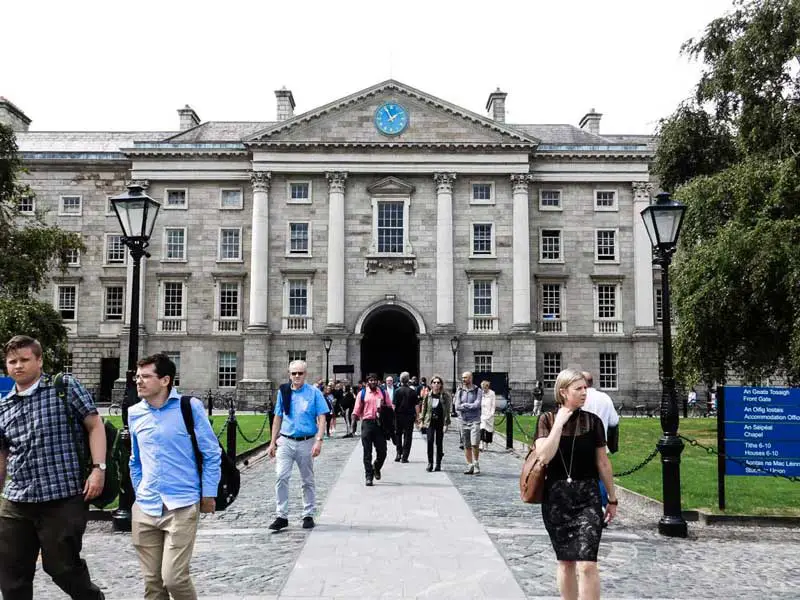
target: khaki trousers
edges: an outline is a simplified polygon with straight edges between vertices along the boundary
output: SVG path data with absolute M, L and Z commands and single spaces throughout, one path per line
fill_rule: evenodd
M 132 541 L 138 555 L 145 582 L 145 600 L 169 600 L 170 596 L 175 600 L 197 600 L 197 595 L 191 580 L 189 569 L 198 526 L 199 514 L 199 503 L 172 510 L 164 508 L 161 516 L 155 517 L 144 513 L 135 502 L 132 513 Z

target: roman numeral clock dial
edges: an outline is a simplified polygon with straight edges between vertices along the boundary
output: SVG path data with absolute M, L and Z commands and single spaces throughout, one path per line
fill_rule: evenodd
M 374 120 L 376 128 L 382 133 L 386 135 L 392 136 L 400 134 L 407 128 L 409 121 L 409 116 L 407 110 L 400 104 L 393 102 L 387 102 L 380 105 L 376 110 Z

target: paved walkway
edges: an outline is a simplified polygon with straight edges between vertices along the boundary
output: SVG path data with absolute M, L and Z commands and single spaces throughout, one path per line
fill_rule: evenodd
M 244 472 L 242 494 L 227 512 L 203 517 L 191 572 L 202 600 L 274 600 L 278 598 L 469 598 L 553 600 L 558 597 L 555 579 L 555 557 L 542 523 L 539 507 L 522 504 L 517 497 L 520 459 L 499 447 L 481 456 L 482 475 L 463 476 L 464 459 L 455 434 L 446 435 L 445 473 L 425 473 L 424 443 L 415 435 L 411 464 L 394 463 L 391 449 L 382 480 L 372 488 L 364 487 L 360 443 L 357 439 L 326 440 L 322 456 L 314 463 L 321 510 L 318 527 L 310 533 L 300 528 L 300 492 L 297 474 L 293 473 L 289 529 L 274 535 L 266 529 L 274 511 L 274 463 L 264 460 Z M 768 598 L 772 600 L 800 600 L 800 529 L 690 525 L 690 537 L 685 540 L 664 538 L 656 533 L 657 517 L 627 505 L 623 494 L 619 520 L 603 533 L 599 559 L 604 600 L 695 600 Z M 111 534 L 109 524 L 92 523 L 84 541 L 84 554 L 93 576 L 110 600 L 142 598 L 142 582 L 129 534 Z M 48 600 L 65 597 L 42 572 L 37 573 L 35 599 Z

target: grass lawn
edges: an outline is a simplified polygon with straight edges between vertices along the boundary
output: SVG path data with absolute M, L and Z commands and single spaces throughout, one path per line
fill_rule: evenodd
M 694 447 L 686 443 L 681 459 L 681 483 L 682 505 L 683 509 L 696 509 L 714 513 L 790 516 L 800 516 L 800 483 L 767 476 L 727 476 L 725 481 L 726 493 L 726 511 L 718 510 L 717 489 L 717 457 L 698 447 Z M 622 418 L 620 426 L 620 451 L 611 456 L 614 472 L 621 472 L 629 469 L 641 462 L 652 451 L 661 435 L 659 418 Z M 662 478 L 660 456 L 656 456 L 647 466 L 631 475 L 616 479 L 619 484 L 628 489 L 658 500 L 662 501 Z M 701 443 L 705 446 L 717 447 L 716 419 L 691 418 L 681 420 L 679 429 L 680 433 Z M 515 440 L 525 441 L 534 430 L 537 418 L 529 416 L 518 416 L 514 428 Z M 505 422 L 496 429 L 501 434 L 505 435 Z
M 237 415 L 237 423 L 240 430 L 237 434 L 237 442 L 236 447 L 237 455 L 253 447 L 270 441 L 270 433 L 268 420 L 262 431 L 262 429 L 267 415 L 258 414 L 254 415 Z M 218 435 L 225 425 L 227 418 L 227 414 L 220 413 L 212 417 L 212 427 Z M 121 416 L 105 417 L 118 428 L 122 428 L 122 421 Z M 227 431 L 220 438 L 223 447 L 227 448 Z M 246 440 L 256 440 L 252 442 Z

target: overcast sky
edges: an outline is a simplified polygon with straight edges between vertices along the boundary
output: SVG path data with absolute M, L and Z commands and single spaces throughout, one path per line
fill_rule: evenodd
M 488 94 L 498 86 L 507 93 L 507 123 L 576 123 L 591 107 L 604 114 L 600 133 L 652 133 L 659 118 L 666 116 L 692 91 L 701 69 L 678 52 L 687 38 L 701 35 L 708 22 L 730 10 L 732 0 L 493 0 L 479 2 L 434 0 L 228 1 L 139 0 L 135 2 L 72 0 L 27 0 L 5 3 L 0 13 L 4 22 L 0 46 L 0 92 L 33 119 L 31 130 L 175 130 L 178 122 L 177 109 L 188 103 L 203 120 L 275 120 L 275 90 L 285 86 L 295 94 L 296 115 L 391 78 L 483 115 Z

